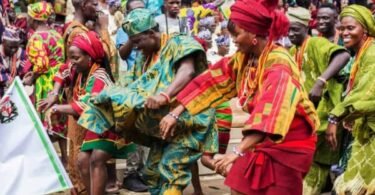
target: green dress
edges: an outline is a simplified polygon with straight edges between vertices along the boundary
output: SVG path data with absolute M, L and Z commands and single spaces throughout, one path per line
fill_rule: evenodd
M 339 176 L 335 182 L 335 191 L 339 194 L 345 194 L 345 192 L 349 192 L 352 194 L 361 194 L 364 192 L 363 194 L 375 194 L 375 110 L 375 81 L 374 77 L 375 73 L 375 43 L 373 40 L 369 47 L 365 50 L 361 56 L 356 56 L 358 59 L 358 71 L 354 79 L 354 83 L 352 89 L 342 102 L 335 106 L 335 107 L 330 113 L 338 117 L 348 121 L 355 121 L 353 128 L 354 143 L 353 141 L 351 156 L 349 160 L 347 168 L 343 174 Z M 354 70 L 355 65 L 353 65 Z
M 330 170 L 330 166 L 338 161 L 339 157 L 339 152 L 331 150 L 325 140 L 325 131 L 328 125 L 328 112 L 341 102 L 343 90 L 343 84 L 339 83 L 335 78 L 331 78 L 328 82 L 323 92 L 323 96 L 316 109 L 320 120 L 321 124 L 317 132 L 318 134 L 318 140 L 313 164 L 304 180 L 304 194 L 308 195 L 311 194 L 320 194 L 320 192 L 325 185 Z M 301 54 L 301 48 L 292 47 L 290 53 L 295 56 L 296 60 L 302 71 L 301 74 L 305 89 L 309 92 L 313 87 L 318 77 L 326 70 L 333 55 L 337 52 L 343 51 L 346 49 L 333 43 L 326 39 L 321 37 L 314 37 L 306 39 L 304 43 L 305 47 L 303 53 Z M 302 61 L 298 62 L 297 53 L 297 49 L 299 55 L 303 55 Z
M 176 67 L 179 61 L 188 56 L 192 56 L 195 61 L 195 73 L 198 75 L 207 69 L 206 57 L 204 51 L 200 44 L 191 37 L 179 35 L 170 38 L 160 52 L 159 58 L 144 74 L 126 87 L 116 86 L 106 88 L 96 97 L 90 107 L 84 111 L 78 122 L 82 126 L 99 134 L 112 128 L 128 140 L 150 147 L 150 155 L 146 163 L 144 174 L 151 193 L 152 194 L 181 192 L 190 182 L 191 176 L 190 169 L 190 165 L 198 160 L 203 152 L 217 153 L 218 149 L 217 130 L 215 127 L 215 121 L 214 110 L 210 109 L 200 114 L 192 116 L 185 111 L 180 117 L 176 130 L 176 136 L 166 141 L 160 140 L 160 133 L 159 124 L 161 119 L 168 114 L 169 110 L 173 107 L 174 103 L 173 98 L 171 104 L 156 110 L 144 109 L 144 103 L 147 98 L 166 90 L 173 81 L 176 73 Z

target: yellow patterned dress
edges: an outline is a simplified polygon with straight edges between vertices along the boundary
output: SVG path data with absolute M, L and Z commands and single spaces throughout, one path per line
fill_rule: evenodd
M 30 38 L 28 42 L 26 50 L 28 58 L 32 65 L 32 71 L 38 76 L 35 82 L 35 103 L 39 102 L 39 101 L 48 97 L 48 93 L 53 90 L 53 82 L 54 76 L 58 71 L 61 65 L 65 64 L 64 49 L 64 41 L 60 34 L 56 31 L 51 29 L 47 31 L 36 31 Z M 66 134 L 66 117 L 54 115 L 53 118 L 53 125 L 51 131 L 64 135 Z M 44 125 L 47 126 L 47 121 L 45 121 L 45 116 L 43 112 L 38 112 Z

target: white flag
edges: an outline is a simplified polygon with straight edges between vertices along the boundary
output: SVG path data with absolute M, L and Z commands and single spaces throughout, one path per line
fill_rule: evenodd
M 33 195 L 46 194 L 66 190 L 72 188 L 72 184 L 39 118 L 29 98 L 26 94 L 22 83 L 18 77 L 17 77 L 4 96 L 0 101 L 0 191 L 0 195 Z

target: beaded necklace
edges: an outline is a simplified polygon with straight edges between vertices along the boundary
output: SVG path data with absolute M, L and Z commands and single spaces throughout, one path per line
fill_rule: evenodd
M 310 37 L 308 36 L 300 48 L 301 49 L 297 49 L 296 47 L 295 60 L 297 63 L 299 70 L 302 71 L 302 67 L 303 63 L 305 50 L 308 44 Z
M 238 102 L 239 107 L 244 108 L 252 97 L 254 96 L 256 91 L 261 88 L 264 71 L 264 68 L 269 52 L 276 46 L 271 42 L 266 45 L 266 46 L 263 50 L 259 58 L 258 63 L 257 65 L 256 62 L 256 57 L 252 56 L 248 62 L 244 70 L 243 76 L 242 78 L 240 94 Z M 248 69 L 247 71 L 245 70 Z M 255 75 L 254 77 L 252 76 Z
M 89 73 L 86 78 L 85 84 L 83 85 L 82 86 L 83 75 L 84 74 L 80 73 L 79 74 L 76 81 L 74 88 L 74 92 L 75 96 L 79 97 L 80 96 L 84 95 L 86 92 L 85 88 L 86 88 L 88 81 L 91 76 L 96 70 L 100 68 L 100 66 L 96 63 L 94 63 L 91 68 Z

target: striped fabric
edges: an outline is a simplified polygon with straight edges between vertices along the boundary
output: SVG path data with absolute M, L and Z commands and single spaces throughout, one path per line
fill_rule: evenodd
M 219 145 L 219 153 L 221 154 L 225 154 L 227 149 L 228 144 L 230 139 L 230 132 L 232 124 L 232 110 L 230 106 L 230 102 L 226 102 L 216 107 L 216 123 L 218 127 Z
M 253 130 L 257 130 L 267 133 L 275 141 L 282 141 L 289 129 L 291 123 L 295 115 L 300 115 L 306 120 L 313 130 L 317 129 L 319 125 L 319 120 L 317 117 L 316 112 L 306 93 L 301 85 L 299 71 L 296 64 L 286 50 L 280 47 L 273 46 L 263 65 L 264 71 L 261 81 L 261 85 L 253 97 L 246 97 L 247 99 L 244 106 L 244 110 L 250 113 L 250 117 L 245 124 L 244 131 Z M 214 108 L 224 102 L 236 96 L 241 92 L 243 87 L 238 83 L 247 78 L 242 78 L 247 67 L 245 65 L 247 61 L 245 56 L 238 52 L 231 59 L 225 58 L 214 65 L 207 71 L 189 83 L 187 87 L 178 94 L 177 98 L 186 108 L 190 114 L 196 114 L 210 107 Z

